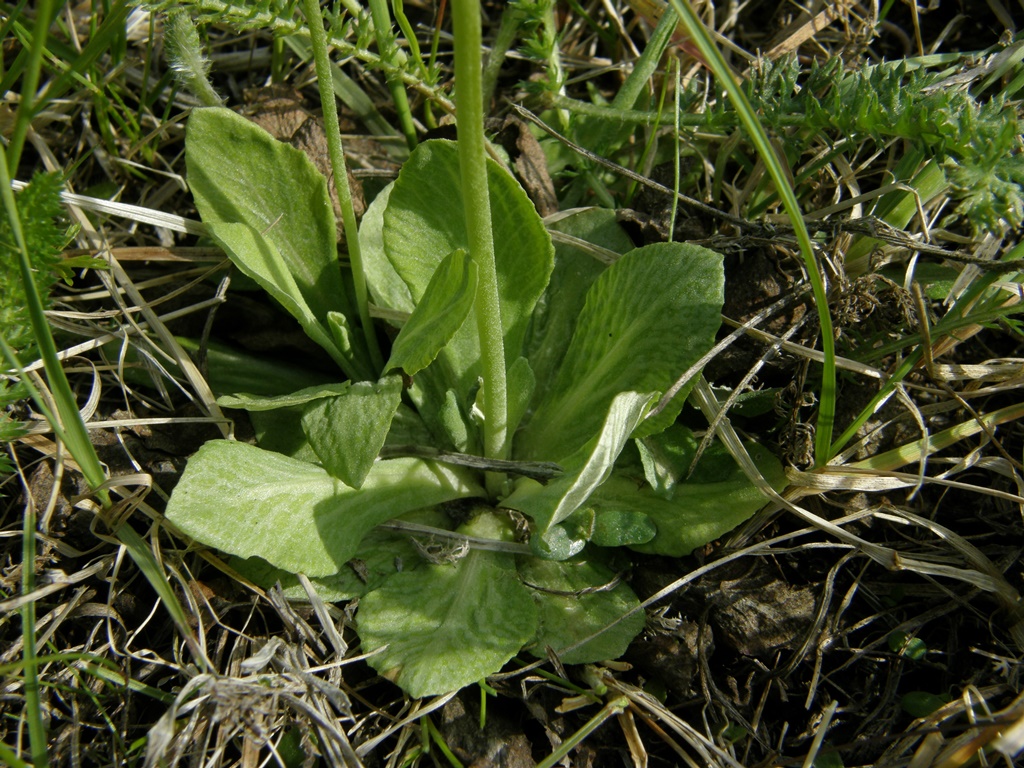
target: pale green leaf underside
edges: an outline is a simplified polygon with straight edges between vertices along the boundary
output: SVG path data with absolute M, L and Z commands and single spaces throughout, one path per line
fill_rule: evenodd
M 190 461 L 167 506 L 167 518 L 187 535 L 210 546 L 241 557 L 259 556 L 278 568 L 315 577 L 336 573 L 354 556 L 365 534 L 378 524 L 412 511 L 458 498 L 482 496 L 484 491 L 464 471 L 415 459 L 398 459 L 376 462 L 359 491 L 353 490 L 318 466 L 233 441 L 217 440 L 206 443 Z
M 313 401 L 306 406 L 302 415 L 302 427 L 314 451 L 327 471 L 355 489 L 360 489 L 383 446 L 401 399 L 402 381 L 401 376 L 387 376 L 376 382 L 356 382 L 340 396 Z
M 382 586 L 388 578 L 403 570 L 417 566 L 422 562 L 422 556 L 411 536 L 376 527 L 365 536 L 353 558 L 337 574 L 309 579 L 318 596 L 327 602 L 340 602 L 354 599 Z M 308 595 L 295 574 L 272 566 L 260 558 L 253 557 L 248 559 L 232 558 L 228 564 L 249 580 L 266 589 L 281 583 L 283 595 L 289 600 L 308 602 Z M 403 516 L 403 520 L 441 528 L 449 526 L 450 522 L 444 513 L 436 509 L 425 509 Z
M 400 369 L 411 376 L 428 366 L 462 326 L 473 307 L 477 283 L 477 269 L 464 250 L 458 249 L 446 256 L 437 267 L 422 297 L 394 341 L 390 358 L 385 370 Z
M 554 525 L 564 520 L 583 505 L 591 495 L 611 473 L 614 463 L 654 396 L 624 391 L 613 399 L 597 435 L 574 456 L 563 462 L 564 473 L 545 485 L 530 479 L 520 480 L 512 494 L 501 502 L 502 506 L 518 510 L 533 517 L 541 537 Z
M 519 565 L 520 574 L 527 585 L 540 588 L 533 593 L 540 610 L 538 636 L 528 650 L 539 658 L 546 658 L 546 650 L 549 646 L 565 664 L 591 663 L 620 657 L 645 624 L 645 614 L 641 609 L 619 622 L 626 614 L 639 607 L 639 599 L 624 582 L 609 589 L 600 589 L 614 582 L 615 575 L 606 568 L 583 559 L 558 562 L 536 558 L 524 558 Z M 598 636 L 576 648 L 569 648 L 599 632 Z
M 667 243 L 644 246 L 625 255 L 598 277 L 589 290 L 573 336 L 554 383 L 526 426 L 517 436 L 513 454 L 523 458 L 562 462 L 596 434 L 613 398 L 622 391 L 663 392 L 712 345 L 720 320 L 724 281 L 721 255 L 691 244 Z
M 186 135 L 186 158 L 188 181 L 203 223 L 244 223 L 274 245 L 281 258 L 278 266 L 292 276 L 300 294 L 314 316 L 323 319 L 330 310 L 345 311 L 343 286 L 337 258 L 335 221 L 325 179 L 301 151 L 274 139 L 265 131 L 227 108 L 204 108 L 193 111 L 189 117 Z M 232 259 L 241 267 L 247 253 L 232 253 Z

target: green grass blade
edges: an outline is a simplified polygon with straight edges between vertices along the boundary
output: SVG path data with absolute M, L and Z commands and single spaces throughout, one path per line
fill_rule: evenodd
M 2 743 L 0 743 L 0 762 L 12 768 L 34 768 L 28 763 L 27 763 L 16 756 L 15 753 Z
M 10 162 L 9 168 L 17 168 L 24 143 L 33 115 L 37 107 L 35 96 L 37 92 L 48 30 L 54 11 L 52 0 L 40 0 L 36 6 L 36 23 L 32 38 L 28 61 L 25 67 L 21 90 L 21 101 L 8 147 Z
M 707 30 L 694 12 L 688 0 L 671 0 L 671 4 L 678 14 L 684 27 L 716 78 L 728 94 L 749 137 L 775 184 L 791 222 L 809 275 L 818 312 L 824 358 L 819 407 L 815 438 L 815 464 L 821 467 L 829 460 L 836 404 L 836 381 L 835 344 L 825 285 L 797 199 L 775 152 L 753 109 Z
M 33 764 L 38 768 L 47 767 L 47 736 L 39 693 L 38 661 L 36 655 L 36 612 L 34 600 L 29 600 L 21 609 L 24 673 L 24 715 L 28 722 L 30 747 Z M 22 595 L 31 595 L 35 588 L 36 539 L 35 534 L 36 522 L 35 507 L 30 495 L 26 494 L 27 498 L 23 520 L 22 543 Z
M 57 406 L 57 419 L 51 422 L 55 429 L 62 428 L 63 440 L 80 468 L 89 486 L 97 495 L 104 509 L 108 510 L 112 505 L 109 494 L 104 488 L 107 477 L 89 437 L 88 432 L 79 412 L 75 397 L 58 358 L 56 346 L 48 325 L 32 273 L 32 267 L 9 175 L 8 157 L 4 147 L 0 144 L 0 199 L 9 218 L 16 245 L 24 286 L 26 305 L 49 384 Z M 122 524 L 113 531 L 162 600 L 177 627 L 196 655 L 197 662 L 205 666 L 205 657 L 201 652 L 188 623 L 187 618 L 155 556 L 142 538 L 130 526 Z

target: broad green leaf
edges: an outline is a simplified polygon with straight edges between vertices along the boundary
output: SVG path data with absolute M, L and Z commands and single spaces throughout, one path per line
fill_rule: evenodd
M 188 178 L 202 221 L 207 224 L 244 223 L 272 245 L 279 256 L 272 269 L 286 271 L 315 318 L 323 320 L 332 309 L 349 314 L 337 257 L 335 221 L 326 182 L 303 152 L 277 140 L 245 118 L 225 108 L 193 109 L 186 128 L 186 162 Z M 232 260 L 249 275 L 248 253 L 232 253 Z M 278 277 L 262 268 L 251 270 L 256 280 Z
M 353 558 L 336 574 L 309 579 L 319 597 L 328 602 L 340 602 L 354 599 L 382 586 L 386 579 L 408 567 L 413 567 L 422 561 L 420 551 L 411 536 L 376 527 L 365 536 Z M 290 600 L 308 602 L 308 597 L 304 588 L 293 573 L 272 566 L 260 558 L 252 557 L 247 559 L 231 558 L 229 565 L 249 580 L 268 590 L 279 582 L 285 597 Z M 402 520 L 440 528 L 450 527 L 449 517 L 437 509 L 425 509 L 403 516 Z
M 625 583 L 616 583 L 619 577 L 607 568 L 586 558 L 579 558 L 559 562 L 534 558 L 520 558 L 519 571 L 525 584 L 535 589 L 534 598 L 539 604 L 539 627 L 536 641 L 527 648 L 535 657 L 545 658 L 550 647 L 564 664 L 582 664 L 620 658 L 632 640 L 645 626 L 645 615 L 635 594 Z M 577 648 L 564 651 L 598 632 L 602 633 Z M 628 618 L 618 621 L 631 610 L 636 610 Z
M 538 405 L 530 421 L 517 436 L 513 451 L 518 458 L 543 459 L 561 462 L 597 434 L 611 401 L 621 392 L 663 392 L 711 347 L 720 321 L 724 282 L 721 255 L 691 244 L 663 243 L 632 250 L 601 274 L 589 289 L 577 326 L 551 389 Z
M 518 510 L 531 516 L 537 524 L 537 534 L 542 538 L 551 529 L 585 504 L 593 492 L 608 478 L 616 459 L 652 400 L 653 395 L 624 392 L 615 397 L 606 411 L 606 417 L 597 434 L 573 456 L 563 462 L 564 474 L 543 485 L 531 479 L 523 479 L 517 482 L 514 492 L 501 502 L 502 506 Z
M 377 382 L 357 382 L 339 396 L 313 401 L 306 405 L 302 415 L 302 427 L 313 449 L 328 472 L 355 489 L 360 489 L 384 443 L 401 399 L 402 379 L 398 375 L 385 377 Z
M 441 261 L 421 298 L 395 340 L 386 370 L 401 369 L 407 374 L 414 375 L 428 366 L 462 326 L 473 307 L 477 283 L 477 267 L 463 250 L 457 249 Z
M 315 400 L 339 396 L 347 392 L 351 386 L 351 381 L 337 383 L 316 385 L 283 395 L 269 396 L 256 395 L 245 392 L 220 396 L 216 402 L 223 407 L 252 411 L 266 411 L 306 404 Z
M 371 654 L 367 663 L 415 697 L 444 694 L 476 682 L 497 671 L 537 633 L 537 608 L 529 590 L 519 581 L 514 555 L 473 549 L 453 564 L 427 565 L 391 576 L 383 587 L 362 597 L 356 619 L 363 650 Z M 459 530 L 469 535 L 505 539 L 510 535 L 507 522 L 492 513 L 484 513 Z
M 407 285 L 414 302 L 420 302 L 440 261 L 455 249 L 469 250 L 462 205 L 461 181 L 456 146 L 453 142 L 435 140 L 421 143 L 409 157 L 393 187 L 383 218 L 383 248 L 393 267 Z M 509 173 L 488 159 L 488 171 L 495 256 L 506 361 L 508 367 L 520 356 L 527 323 L 551 273 L 553 254 L 550 238 L 527 195 Z M 447 361 L 450 377 L 443 389 L 454 387 L 464 403 L 469 403 L 469 392 L 476 384 L 479 368 L 479 349 L 476 326 L 467 322 L 441 354 Z
M 649 543 L 657 534 L 657 526 L 646 514 L 629 509 L 617 509 L 603 508 L 596 515 L 590 540 L 593 544 L 604 547 L 613 547 Z
M 359 237 L 363 260 L 363 267 L 369 291 L 378 307 L 405 313 L 411 313 L 415 306 L 408 287 L 395 270 L 384 251 L 383 233 L 384 215 L 394 184 L 393 182 L 379 192 L 377 196 L 367 208 L 360 223 Z
M 561 365 L 586 299 L 587 289 L 608 266 L 583 249 L 582 243 L 589 243 L 621 255 L 633 249 L 634 245 L 618 223 L 614 211 L 602 208 L 587 208 L 566 216 L 549 225 L 550 229 L 581 240 L 581 245 L 572 245 L 556 240 L 554 266 L 549 283 L 533 313 L 523 348 L 537 380 L 533 403 L 540 402 L 552 384 Z
M 454 499 L 485 495 L 468 473 L 416 459 L 398 459 L 376 462 L 359 491 L 353 490 L 320 467 L 235 441 L 210 440 L 191 458 L 167 506 L 167 518 L 184 533 L 209 546 L 242 557 L 259 556 L 278 568 L 315 577 L 337 573 L 355 554 L 364 536 L 376 525 L 409 512 Z
M 647 553 L 674 556 L 683 556 L 723 535 L 750 517 L 769 500 L 749 480 L 720 443 L 710 447 L 691 477 L 675 486 L 672 499 L 664 499 L 633 476 L 616 472 L 591 496 L 589 502 L 594 508 L 599 520 L 604 510 L 631 510 L 647 515 L 657 527 L 657 534 L 650 542 L 632 545 L 633 549 Z M 787 483 L 781 464 L 768 450 L 756 444 L 746 444 L 747 450 L 764 476 L 775 488 L 782 490 Z

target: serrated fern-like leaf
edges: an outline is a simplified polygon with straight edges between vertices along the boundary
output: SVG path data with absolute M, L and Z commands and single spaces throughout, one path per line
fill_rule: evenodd
M 980 103 L 964 88 L 950 86 L 939 74 L 922 69 L 911 69 L 906 62 L 884 63 L 845 73 L 838 58 L 822 66 L 814 64 L 801 81 L 799 65 L 792 59 L 762 63 L 752 73 L 745 89 L 768 129 L 779 132 L 797 125 L 805 136 L 838 135 L 856 142 L 870 139 L 880 144 L 897 137 L 915 143 L 950 169 L 951 192 L 960 202 L 955 212 L 965 217 L 977 231 L 998 231 L 1005 223 L 1017 228 L 1024 220 L 1024 190 L 1020 171 L 1021 125 L 1015 109 L 1001 95 Z M 727 106 L 715 109 L 715 120 L 723 120 Z
M 44 307 L 48 306 L 51 287 L 60 279 L 70 280 L 71 271 L 62 261 L 60 253 L 68 241 L 68 227 L 61 222 L 64 212 L 60 196 L 62 181 L 60 174 L 36 174 L 29 185 L 17 193 L 18 206 L 38 291 L 44 302 Z M 0 221 L 0 247 L 6 254 L 0 261 L 0 284 L 5 288 L 0 294 L 0 332 L 14 351 L 21 352 L 30 344 L 32 333 L 15 245 L 9 223 L 4 216 Z

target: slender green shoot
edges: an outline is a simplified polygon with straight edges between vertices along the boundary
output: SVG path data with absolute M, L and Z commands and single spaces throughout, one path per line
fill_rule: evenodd
M 400 69 L 403 62 L 401 53 L 393 36 L 391 21 L 387 0 L 369 0 L 377 44 L 383 58 Z M 389 74 L 386 78 L 393 99 L 399 124 L 409 149 L 414 149 L 417 144 L 416 130 L 404 85 L 401 80 Z M 326 33 L 323 36 L 326 41 Z
M 829 460 L 836 404 L 836 380 L 835 343 L 825 284 L 797 199 L 768 137 L 742 89 L 737 82 L 724 58 L 690 4 L 689 0 L 670 0 L 689 36 L 716 78 L 728 94 L 749 137 L 775 183 L 794 230 L 809 276 L 818 312 L 824 361 L 815 440 L 815 464 L 822 467 Z
M 327 38 L 318 0 L 304 0 L 304 7 L 308 22 L 323 113 L 324 125 L 336 188 L 338 192 L 351 268 L 358 312 L 374 370 L 383 370 L 384 361 L 375 334 L 368 307 L 368 294 L 358 234 L 358 227 L 349 184 L 347 168 L 341 139 L 337 107 L 332 86 L 332 67 L 328 53 Z
M 20 89 L 21 99 L 15 123 L 8 146 L 9 169 L 17 169 L 27 133 L 37 106 L 35 98 L 38 87 L 48 32 L 53 15 L 54 9 L 52 0 L 39 0 L 36 6 L 36 17 L 27 66 L 25 67 L 22 84 Z
M 392 0 L 392 8 L 395 19 L 404 36 L 411 52 L 411 56 L 419 72 L 421 78 L 426 82 L 432 82 L 436 79 L 435 75 L 423 60 L 421 50 L 413 28 L 405 13 L 403 0 Z
M 36 608 L 34 600 L 29 600 L 20 608 L 24 666 L 24 715 L 28 722 L 29 739 L 33 765 L 40 767 L 48 766 L 46 725 L 43 721 L 39 685 L 39 667 L 36 651 Z M 30 494 L 26 494 L 26 503 L 24 509 L 22 537 L 22 594 L 28 596 L 35 590 L 36 529 L 36 518 L 35 505 Z
M 9 748 L 0 742 L 0 762 L 12 768 L 34 768 L 29 764 L 21 759 Z
M 423 717 L 424 726 L 430 739 L 437 747 L 453 768 L 465 768 L 461 762 L 452 751 L 445 740 L 443 735 L 433 723 L 429 715 Z
M 673 57 L 670 71 L 673 75 L 674 85 L 674 106 L 673 113 L 675 117 L 675 124 L 673 134 L 673 192 L 668 233 L 668 241 L 673 241 L 679 205 L 679 194 L 681 179 L 681 147 L 679 117 L 681 109 L 680 103 L 681 79 L 680 64 L 678 58 Z
M 168 13 L 164 37 L 171 66 L 180 82 L 206 106 L 210 107 L 223 105 L 223 101 L 214 89 L 209 80 L 210 61 L 205 57 L 196 26 L 188 12 L 178 8 Z
M 486 458 L 508 459 L 506 368 L 492 232 L 483 123 L 481 56 L 482 41 L 480 7 L 477 0 L 454 0 L 452 11 L 455 42 L 455 74 L 458 85 L 457 100 L 458 117 L 457 126 L 463 201 L 471 257 L 478 266 L 479 281 L 474 309 L 480 342 L 484 381 L 484 445 Z M 504 480 L 504 474 L 488 473 L 488 492 L 497 494 Z

